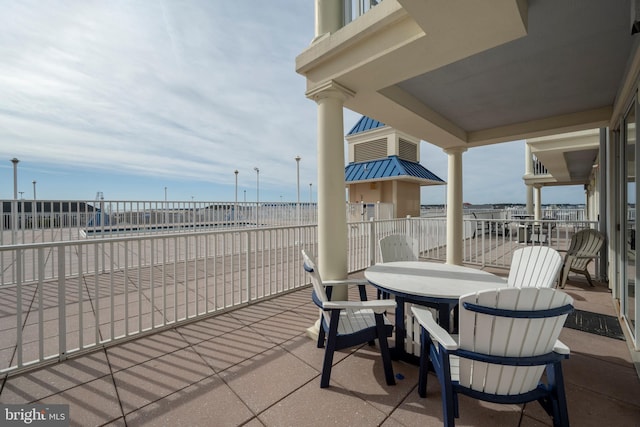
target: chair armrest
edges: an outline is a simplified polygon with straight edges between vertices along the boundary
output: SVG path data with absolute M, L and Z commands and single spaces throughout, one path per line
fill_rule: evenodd
M 396 300 L 373 300 L 371 301 L 330 301 L 324 302 L 323 307 L 324 310 L 337 309 L 349 309 L 368 308 L 379 314 L 383 313 L 388 310 L 396 309 Z
M 568 346 L 567 346 L 559 340 L 556 340 L 553 350 L 556 353 L 566 355 L 570 354 L 570 350 Z
M 322 282 L 324 286 L 339 286 L 360 285 L 369 285 L 370 283 L 365 279 L 345 279 L 343 280 L 323 280 Z
M 597 255 L 572 255 L 572 258 L 579 259 L 592 259 L 597 258 Z
M 458 349 L 458 344 L 445 329 L 442 328 L 433 318 L 431 311 L 423 307 L 413 306 L 411 310 L 415 318 L 424 329 L 430 334 L 432 339 L 438 342 L 446 349 L 450 351 Z

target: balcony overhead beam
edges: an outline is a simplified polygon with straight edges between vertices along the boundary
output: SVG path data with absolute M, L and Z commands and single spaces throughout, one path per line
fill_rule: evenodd
M 526 35 L 526 26 L 520 13 L 514 13 L 515 0 L 496 0 L 489 9 L 483 2 L 451 2 L 447 0 L 407 3 L 408 11 L 426 8 L 426 16 L 409 14 L 398 0 L 385 0 L 360 17 L 334 33 L 329 37 L 322 37 L 296 58 L 296 71 L 306 76 L 311 85 L 328 80 L 337 80 L 357 92 L 365 90 L 377 91 L 418 75 L 431 71 L 467 57 L 508 42 Z

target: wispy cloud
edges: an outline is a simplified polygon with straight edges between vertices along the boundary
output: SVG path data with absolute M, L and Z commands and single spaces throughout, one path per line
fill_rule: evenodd
M 315 105 L 304 98 L 304 79 L 294 73 L 294 58 L 310 41 L 313 29 L 313 9 L 302 3 L 284 0 L 258 6 L 249 1 L 227 2 L 194 1 L 190 2 L 17 2 L 4 4 L 0 20 L 0 90 L 0 151 L 35 161 L 152 175 L 167 175 L 211 182 L 228 181 L 228 168 L 249 168 L 262 163 L 271 165 L 264 181 L 282 182 L 280 163 L 289 164 L 295 155 L 315 156 Z
M 301 172 L 303 182 L 315 181 L 316 157 L 316 104 L 304 98 L 305 79 L 295 73 L 295 58 L 313 38 L 313 4 L 307 0 L 275 0 L 259 3 L 249 0 L 220 1 L 200 0 L 181 2 L 163 0 L 138 2 L 90 0 L 70 1 L 23 0 L 18 2 L 3 2 L 0 23 L 0 158 L 20 157 L 22 168 L 35 163 L 42 164 L 42 173 L 55 175 L 65 168 L 76 173 L 74 182 L 56 186 L 72 190 L 81 183 L 93 189 L 104 182 L 87 182 L 103 174 L 135 176 L 145 179 L 173 179 L 224 187 L 228 196 L 235 169 L 239 169 L 246 189 L 254 176 L 253 167 L 259 166 L 261 184 L 277 195 L 285 186 L 293 194 L 296 155 L 302 155 Z M 464 154 L 464 200 L 474 203 L 524 200 L 522 142 L 472 149 Z M 447 180 L 447 158 L 440 148 L 422 143 L 422 162 L 436 174 Z M 444 188 L 425 190 L 427 203 L 444 203 Z M 357 121 L 359 115 L 345 110 L 345 131 Z M 10 169 L 7 161 L 0 169 Z

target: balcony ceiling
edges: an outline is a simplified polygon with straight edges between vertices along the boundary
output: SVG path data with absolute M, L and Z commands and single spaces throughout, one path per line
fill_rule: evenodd
M 612 106 L 625 68 L 632 40 L 630 32 L 629 4 L 625 1 L 535 1 L 528 1 L 528 35 L 440 68 L 400 82 L 398 86 L 467 132 L 479 131 Z
M 326 39 L 315 44 L 296 59 L 298 72 L 306 75 L 309 89 L 329 79 L 334 80 L 357 94 L 345 102 L 346 107 L 443 148 L 463 145 L 469 147 L 600 127 L 609 125 L 626 70 L 637 48 L 637 36 L 631 36 L 630 0 L 531 0 L 527 1 L 497 0 L 489 7 L 482 2 L 467 2 L 444 0 L 385 0 L 364 15 Z

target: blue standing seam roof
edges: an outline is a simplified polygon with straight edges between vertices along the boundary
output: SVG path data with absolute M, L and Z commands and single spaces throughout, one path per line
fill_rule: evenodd
M 362 116 L 359 120 L 348 133 L 347 136 L 356 134 L 370 130 L 386 126 L 385 124 L 378 121 L 370 118 L 366 116 Z
M 361 181 L 406 176 L 428 180 L 434 183 L 444 183 L 446 182 L 434 174 L 419 163 L 409 161 L 401 159 L 398 156 L 394 155 L 383 159 L 357 163 L 352 163 L 346 166 L 345 171 L 345 179 L 347 183 Z

